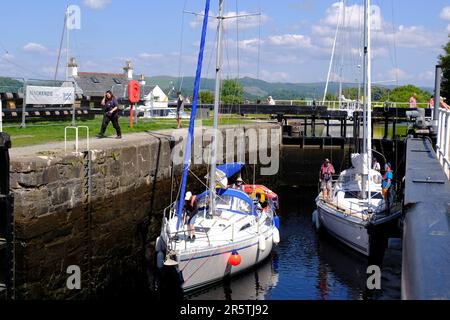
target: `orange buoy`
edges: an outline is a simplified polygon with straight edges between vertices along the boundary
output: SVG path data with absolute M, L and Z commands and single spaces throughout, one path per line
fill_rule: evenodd
M 240 254 L 236 251 L 233 251 L 229 258 L 229 261 L 230 265 L 234 266 L 238 266 L 241 262 L 241 258 Z

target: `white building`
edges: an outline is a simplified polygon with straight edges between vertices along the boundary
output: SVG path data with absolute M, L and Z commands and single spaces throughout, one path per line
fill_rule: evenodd
M 144 86 L 144 105 L 147 107 L 152 107 L 156 109 L 167 108 L 168 108 L 168 97 L 161 88 L 157 85 L 155 86 Z

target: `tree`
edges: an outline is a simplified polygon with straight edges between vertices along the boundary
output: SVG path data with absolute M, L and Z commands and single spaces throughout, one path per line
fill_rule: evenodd
M 213 92 L 209 91 L 203 91 L 199 92 L 199 99 L 200 103 L 205 104 L 213 104 L 214 102 L 214 96 Z
M 222 98 L 223 103 L 228 104 L 242 104 L 244 101 L 244 88 L 238 81 L 234 80 L 225 80 L 223 83 L 221 92 Z
M 325 100 L 328 101 L 338 101 L 339 99 L 337 95 L 333 93 L 327 93 L 326 96 Z
M 439 64 L 441 65 L 443 73 L 441 89 L 441 96 L 447 98 L 447 101 L 450 101 L 450 40 L 443 48 L 445 52 L 445 53 L 439 56 Z M 450 34 L 449 37 L 450 39 Z
M 411 85 L 406 85 L 402 86 L 396 88 L 391 91 L 387 92 L 381 97 L 380 101 L 389 101 L 403 103 L 409 103 L 411 96 L 415 93 L 417 96 L 417 103 L 426 103 L 429 101 L 431 93 L 423 90 L 415 86 Z

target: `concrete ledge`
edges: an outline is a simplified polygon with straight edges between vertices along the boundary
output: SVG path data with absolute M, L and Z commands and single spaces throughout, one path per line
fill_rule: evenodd
M 450 299 L 450 184 L 437 158 L 430 141 L 426 139 L 408 139 L 407 147 L 405 199 L 406 215 L 404 223 L 403 247 L 402 284 L 402 298 L 410 300 Z

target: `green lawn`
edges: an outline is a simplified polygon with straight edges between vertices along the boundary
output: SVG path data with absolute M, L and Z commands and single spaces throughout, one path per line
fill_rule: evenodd
M 50 142 L 64 141 L 64 128 L 71 125 L 70 121 L 50 121 L 46 122 L 28 123 L 26 128 L 19 128 L 17 124 L 12 124 L 8 123 L 4 125 L 4 132 L 8 133 L 11 137 L 13 147 L 18 147 L 31 145 L 44 144 Z M 131 129 L 129 125 L 129 117 L 121 117 L 119 120 L 123 134 L 168 129 L 177 129 L 176 119 L 139 119 L 139 123 Z M 102 116 L 98 116 L 93 120 L 81 121 L 77 121 L 76 126 L 89 126 L 91 137 L 95 136 L 100 130 L 102 120 Z M 250 123 L 252 121 L 247 118 L 236 116 L 230 116 L 221 116 L 220 121 L 220 125 L 234 125 Z M 115 131 L 111 123 L 106 131 L 106 135 L 115 136 Z M 202 120 L 203 126 L 212 126 L 212 119 Z M 68 140 L 75 140 L 74 131 L 68 131 Z M 188 127 L 189 123 L 189 118 L 183 121 L 183 127 Z M 83 131 L 80 131 L 80 138 L 85 136 Z

